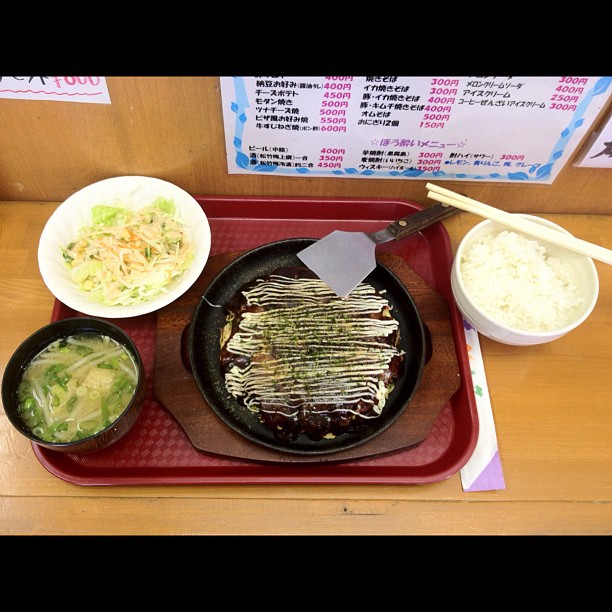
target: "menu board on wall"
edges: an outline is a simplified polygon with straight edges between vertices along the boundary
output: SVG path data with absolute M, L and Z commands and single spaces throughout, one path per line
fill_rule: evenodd
M 610 98 L 612 77 L 491 77 L 340 77 L 278 77 L 221 77 L 221 90 L 229 174 L 259 174 L 318 177 L 457 180 L 500 182 L 552 183 Z
M 589 144 L 581 155 L 581 157 L 574 165 L 578 167 L 607 168 L 612 168 L 612 114 L 606 121 L 602 129 L 598 132 L 594 134 Z
M 105 77 L 93 76 L 83 77 L 65 76 L 61 77 L 55 76 L 0 76 L 0 99 L 33 100 L 47 100 L 65 102 L 111 104 Z

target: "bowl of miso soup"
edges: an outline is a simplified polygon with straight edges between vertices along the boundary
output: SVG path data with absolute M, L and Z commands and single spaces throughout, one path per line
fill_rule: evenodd
M 93 452 L 105 448 L 119 440 L 132 428 L 142 409 L 146 392 L 146 379 L 140 354 L 131 337 L 118 326 L 105 320 L 87 317 L 74 317 L 54 322 L 40 329 L 25 340 L 16 350 L 7 364 L 2 381 L 2 403 L 8 419 L 19 432 L 36 444 L 59 452 L 80 454 Z

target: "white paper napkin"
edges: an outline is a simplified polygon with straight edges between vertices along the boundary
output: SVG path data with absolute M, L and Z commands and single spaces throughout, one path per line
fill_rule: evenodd
M 470 366 L 479 422 L 479 433 L 477 443 L 472 456 L 460 471 L 462 485 L 464 492 L 469 492 L 506 489 L 500 460 L 495 426 L 485 373 L 478 333 L 465 319 L 463 324 Z

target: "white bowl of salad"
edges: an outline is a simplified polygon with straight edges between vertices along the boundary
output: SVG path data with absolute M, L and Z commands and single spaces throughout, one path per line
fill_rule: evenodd
M 73 194 L 58 207 L 46 224 L 41 235 L 38 252 L 39 268 L 45 284 L 58 300 L 78 312 L 86 315 L 109 318 L 122 318 L 143 315 L 168 305 L 187 291 L 200 276 L 210 254 L 211 234 L 207 217 L 197 200 L 178 186 L 158 178 L 139 176 L 122 176 L 103 180 L 88 186 Z

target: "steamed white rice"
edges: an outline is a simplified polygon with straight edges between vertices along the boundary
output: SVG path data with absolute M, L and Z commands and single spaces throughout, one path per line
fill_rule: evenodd
M 493 233 L 479 237 L 465 250 L 460 263 L 461 274 L 467 291 L 472 299 L 487 315 L 506 325 L 520 330 L 539 331 L 558 329 L 570 323 L 574 318 L 583 301 L 567 269 L 558 258 L 547 256 L 545 248 L 537 241 L 511 231 L 503 230 L 497 234 Z

